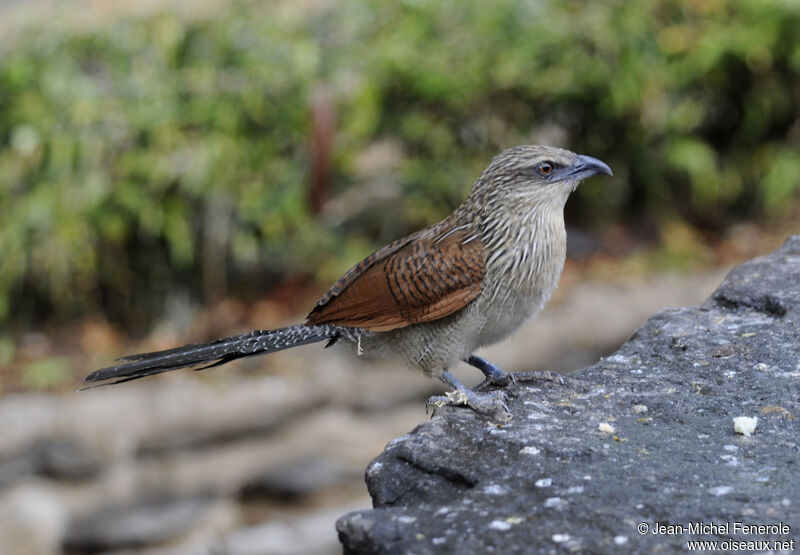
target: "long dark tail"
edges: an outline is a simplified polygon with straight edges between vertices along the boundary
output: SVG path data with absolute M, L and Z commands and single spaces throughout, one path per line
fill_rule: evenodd
M 336 340 L 343 330 L 335 326 L 323 325 L 308 326 L 301 324 L 273 330 L 255 330 L 244 334 L 216 340 L 208 343 L 187 345 L 169 350 L 125 356 L 118 360 L 127 362 L 92 372 L 83 381 L 88 383 L 109 380 L 115 380 L 101 385 L 117 384 L 160 373 L 201 364 L 206 365 L 196 370 L 218 366 L 236 359 L 270 353 L 297 346 L 318 342 L 327 339 Z

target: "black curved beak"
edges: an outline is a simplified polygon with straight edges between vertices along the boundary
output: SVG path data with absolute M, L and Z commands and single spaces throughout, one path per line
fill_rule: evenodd
M 613 176 L 613 173 L 609 166 L 600 160 L 590 156 L 584 155 L 578 155 L 578 161 L 574 164 L 569 173 L 571 179 L 579 180 L 598 175 L 604 175 Z

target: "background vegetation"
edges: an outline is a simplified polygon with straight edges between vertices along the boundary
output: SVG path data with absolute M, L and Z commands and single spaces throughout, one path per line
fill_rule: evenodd
M 329 280 L 376 245 L 437 220 L 456 206 L 491 156 L 507 146 L 529 142 L 555 142 L 608 161 L 616 175 L 601 186 L 583 186 L 569 206 L 569 221 L 586 227 L 621 221 L 656 236 L 675 217 L 714 234 L 737 221 L 789 218 L 800 188 L 800 39 L 800 3 L 781 0 L 646 0 L 641 2 L 356 0 L 306 8 L 293 3 L 235 4 L 211 19 L 190 19 L 163 14 L 87 32 L 34 28 L 0 51 L 0 321 L 26 325 L 54 315 L 72 317 L 98 311 L 127 325 L 144 327 L 162 312 L 164 300 L 176 291 L 207 299 L 234 291 L 243 297 L 262 293 L 289 273 Z M 331 157 L 318 156 L 332 140 Z

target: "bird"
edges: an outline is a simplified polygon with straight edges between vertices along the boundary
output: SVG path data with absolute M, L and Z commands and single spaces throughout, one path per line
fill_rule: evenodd
M 426 406 L 465 405 L 482 415 L 510 417 L 506 395 L 501 390 L 483 391 L 488 386 L 506 387 L 515 376 L 475 354 L 476 349 L 504 340 L 539 313 L 557 287 L 566 259 L 564 205 L 583 179 L 599 175 L 614 175 L 609 166 L 597 158 L 546 145 L 519 145 L 500 152 L 476 180 L 463 203 L 442 221 L 388 244 L 354 265 L 320 298 L 303 323 L 276 329 L 257 330 L 205 343 L 122 357 L 119 364 L 94 371 L 83 380 L 88 384 L 111 385 L 186 367 L 211 368 L 238 359 L 323 341 L 349 343 L 358 354 L 398 358 L 428 376 L 440 379 L 450 390 L 446 395 L 432 397 Z M 466 387 L 449 372 L 462 361 L 482 371 L 486 380 L 473 390 Z

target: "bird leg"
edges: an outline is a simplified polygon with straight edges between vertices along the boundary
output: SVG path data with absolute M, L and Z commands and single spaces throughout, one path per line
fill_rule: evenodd
M 493 385 L 503 387 L 515 382 L 513 374 L 504 371 L 494 364 L 484 359 L 473 354 L 465 361 L 470 365 L 480 370 L 485 375 L 486 379 L 475 388 L 480 389 L 486 386 Z
M 478 393 L 469 389 L 460 382 L 451 374 L 446 369 L 438 379 L 454 390 L 448 392 L 443 396 L 434 396 L 427 400 L 426 407 L 426 413 L 432 405 L 434 409 L 446 405 L 466 405 L 478 413 L 506 421 L 511 420 L 511 414 L 506 402 L 508 397 L 502 392 Z
M 518 372 L 512 373 L 504 371 L 492 363 L 482 358 L 472 354 L 466 361 L 470 365 L 481 370 L 486 377 L 486 379 L 474 388 L 480 390 L 488 386 L 494 386 L 505 387 L 510 383 L 514 384 L 518 381 L 527 382 L 539 380 L 546 380 L 560 383 L 562 386 L 565 383 L 563 378 L 560 374 L 550 371 L 540 371 Z

